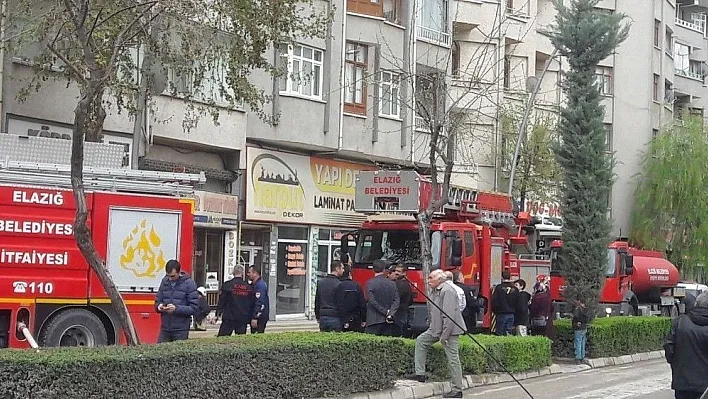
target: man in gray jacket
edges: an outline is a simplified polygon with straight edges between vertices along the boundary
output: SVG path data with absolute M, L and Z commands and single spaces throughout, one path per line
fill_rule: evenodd
M 396 284 L 383 274 L 388 265 L 382 260 L 375 260 L 373 263 L 373 269 L 375 277 L 366 282 L 367 298 L 367 306 L 366 327 L 365 332 L 370 334 L 388 336 L 393 336 L 395 331 L 394 326 L 394 318 L 400 304 L 400 299 Z
M 432 292 L 429 297 L 432 302 L 429 328 L 416 338 L 415 355 L 415 374 L 411 378 L 423 383 L 427 378 L 425 371 L 427 352 L 434 343 L 440 340 L 447 358 L 452 381 L 452 390 L 442 396 L 445 398 L 462 398 L 462 370 L 459 355 L 459 336 L 465 332 L 460 326 L 464 326 L 464 320 L 459 305 L 457 293 L 453 287 L 445 283 L 446 277 L 443 271 L 439 269 L 430 273 L 428 279 Z

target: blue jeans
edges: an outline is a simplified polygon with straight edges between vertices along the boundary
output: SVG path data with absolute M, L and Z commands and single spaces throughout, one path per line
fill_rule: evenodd
M 575 360 L 581 360 L 585 359 L 586 353 L 587 334 L 587 330 L 574 330 L 574 338 Z
M 511 313 L 507 314 L 496 314 L 496 335 L 513 335 L 514 314 Z
M 172 342 L 177 341 L 183 340 L 187 340 L 189 335 L 189 330 L 185 331 L 170 331 L 160 330 L 158 338 L 158 343 Z
M 342 325 L 341 320 L 337 317 L 325 316 L 321 316 L 319 322 L 320 332 L 342 332 Z

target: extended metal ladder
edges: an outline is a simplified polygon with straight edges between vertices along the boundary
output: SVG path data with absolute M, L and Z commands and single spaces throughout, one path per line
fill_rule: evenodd
M 84 186 L 87 191 L 108 191 L 181 196 L 192 194 L 196 185 L 206 183 L 204 172 L 197 174 L 161 172 L 126 169 L 118 169 L 85 167 L 84 172 Z M 71 189 L 70 167 L 68 165 L 35 163 L 30 162 L 4 161 L 0 160 L 0 184 L 11 185 L 25 185 L 48 186 L 60 188 Z

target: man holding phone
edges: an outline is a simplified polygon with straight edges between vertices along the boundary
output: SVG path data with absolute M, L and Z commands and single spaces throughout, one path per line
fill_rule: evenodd
M 188 339 L 192 316 L 196 314 L 199 308 L 199 296 L 196 283 L 187 275 L 181 272 L 181 266 L 177 260 L 169 260 L 165 266 L 166 274 L 160 285 L 155 301 L 155 310 L 161 314 L 161 326 L 158 343 Z

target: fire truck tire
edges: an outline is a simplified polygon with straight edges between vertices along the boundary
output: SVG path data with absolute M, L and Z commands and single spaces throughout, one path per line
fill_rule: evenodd
M 99 318 L 89 310 L 83 309 L 67 309 L 53 315 L 41 332 L 39 338 L 39 345 L 47 347 L 74 346 L 82 346 L 91 347 L 107 345 L 107 333 L 103 324 Z

